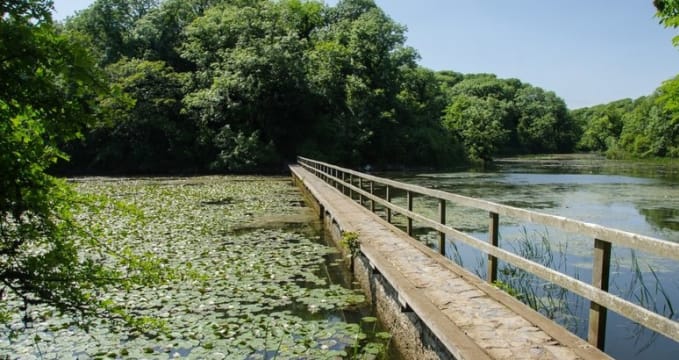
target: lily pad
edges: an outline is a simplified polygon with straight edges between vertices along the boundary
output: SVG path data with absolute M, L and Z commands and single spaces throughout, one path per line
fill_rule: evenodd
M 143 213 L 143 217 L 135 221 L 116 217 L 105 212 L 78 216 L 96 225 L 114 242 L 108 245 L 142 254 L 152 254 L 163 259 L 158 265 L 175 273 L 163 286 L 113 289 L 108 293 L 110 300 L 123 305 L 130 313 L 149 318 L 164 326 L 143 333 L 102 321 L 95 321 L 88 331 L 72 326 L 75 320 L 59 314 L 47 306 L 30 307 L 35 321 L 33 329 L 25 330 L 20 318 L 14 318 L 0 337 L 0 353 L 11 353 L 20 358 L 87 358 L 113 356 L 136 358 L 280 358 L 338 358 L 362 338 L 359 324 L 345 321 L 345 312 L 369 316 L 364 296 L 350 284 L 337 284 L 334 279 L 346 277 L 329 275 L 334 271 L 344 271 L 345 266 L 330 266 L 340 261 L 331 257 L 337 250 L 322 242 L 319 228 L 308 208 L 301 206 L 302 196 L 285 178 L 219 177 L 201 177 L 188 179 L 135 179 L 112 181 L 105 179 L 82 180 L 77 183 L 78 191 L 107 195 L 130 203 Z

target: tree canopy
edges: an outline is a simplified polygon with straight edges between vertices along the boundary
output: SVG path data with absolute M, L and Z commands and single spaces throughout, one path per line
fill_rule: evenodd
M 61 163 L 60 170 L 84 173 L 184 173 L 254 171 L 280 171 L 299 154 L 349 165 L 446 167 L 464 161 L 486 162 L 503 155 L 555 152 L 598 151 L 627 156 L 673 156 L 675 144 L 671 80 L 646 100 L 641 108 L 609 106 L 569 111 L 557 94 L 514 79 L 500 79 L 491 74 L 462 74 L 451 71 L 434 72 L 417 65 L 418 51 L 405 45 L 406 28 L 392 20 L 371 0 L 342 0 L 332 7 L 315 0 L 99 0 L 64 23 L 62 37 L 88 46 L 94 56 L 93 70 L 103 75 L 109 92 L 89 105 L 111 116 L 97 119 L 81 130 L 81 139 L 64 138 L 59 141 L 72 161 Z M 676 3 L 669 0 L 656 2 L 659 20 L 665 25 L 675 27 Z M 647 124 L 628 120 L 633 116 L 653 119 Z M 17 72 L 8 71 L 7 84 L 14 83 Z
M 449 87 L 448 79 L 451 74 L 444 73 L 441 78 L 450 102 L 443 117 L 443 123 L 464 145 L 467 157 L 473 160 L 490 161 L 496 155 L 559 152 L 567 152 L 572 151 L 578 136 L 577 128 L 574 123 L 563 100 L 557 97 L 554 93 L 523 83 L 516 79 L 499 79 L 493 74 L 473 74 L 455 78 L 455 84 Z
M 22 0 L 0 3 L 0 160 L 0 293 L 0 319 L 4 323 L 31 304 L 46 303 L 59 310 L 87 317 L 108 316 L 133 321 L 113 303 L 101 296 L 107 289 L 152 279 L 150 273 L 143 272 L 137 277 L 130 275 L 154 260 L 141 261 L 138 255 L 121 256 L 125 249 L 115 249 L 107 237 L 79 216 L 85 208 L 95 211 L 105 204 L 114 207 L 114 202 L 78 195 L 65 181 L 50 175 L 47 171 L 58 161 L 69 156 L 59 148 L 64 143 L 81 137 L 87 126 L 95 120 L 98 99 L 108 92 L 94 61 L 77 38 L 60 33 L 51 20 L 51 1 Z
M 622 158 L 679 157 L 679 84 L 679 77 L 664 81 L 652 94 L 636 99 L 624 99 L 571 111 L 582 135 L 578 140 L 577 149 L 581 151 L 594 151 L 604 153 L 609 157 Z M 657 10 L 656 16 L 664 26 L 674 28 L 679 27 L 679 0 L 655 0 L 653 2 Z M 672 40 L 675 46 L 679 46 L 679 35 Z
M 269 171 L 281 168 L 300 154 L 354 166 L 369 164 L 380 167 L 401 166 L 449 166 L 469 159 L 484 161 L 505 154 L 572 150 L 578 134 L 563 101 L 554 94 L 513 79 L 503 80 L 490 75 L 463 75 L 449 71 L 437 73 L 417 66 L 418 52 L 405 44 L 406 29 L 386 15 L 372 0 L 342 0 L 332 7 L 317 1 L 224 0 L 200 1 L 99 0 L 64 24 L 69 34 L 84 39 L 93 47 L 100 67 L 118 92 L 99 106 L 121 114 L 112 122 L 100 122 L 88 131 L 84 143 L 68 145 L 73 158 L 69 168 L 75 171 L 141 173 L 228 171 Z

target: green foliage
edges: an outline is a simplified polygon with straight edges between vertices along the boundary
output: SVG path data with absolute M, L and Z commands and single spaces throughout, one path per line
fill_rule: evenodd
M 487 162 L 500 155 L 563 152 L 578 150 L 607 152 L 611 156 L 672 156 L 676 151 L 671 135 L 674 122 L 666 123 L 665 118 L 672 118 L 671 94 L 643 115 L 653 119 L 652 124 L 623 119 L 632 107 L 611 106 L 570 112 L 556 94 L 514 79 L 500 79 L 490 74 L 462 74 L 451 71 L 434 72 L 417 66 L 418 52 L 405 45 L 405 27 L 393 21 L 371 0 L 344 0 L 331 7 L 317 0 L 164 0 L 99 0 L 64 24 L 69 38 L 84 42 L 97 54 L 100 66 L 110 78 L 111 96 L 101 98 L 98 104 L 108 115 L 87 133 L 85 142 L 69 145 L 68 152 L 75 159 L 69 170 L 93 172 L 144 173 L 223 171 L 259 171 L 279 169 L 300 154 L 349 166 L 371 165 L 375 167 L 426 166 L 445 167 L 465 160 Z M 658 16 L 666 26 L 675 26 L 676 3 L 657 0 Z M 673 93 L 669 83 L 663 91 Z M 632 130 L 641 130 L 638 138 Z
M 573 115 L 582 128 L 582 136 L 579 141 L 578 145 L 578 149 L 585 151 L 593 151 L 604 152 L 613 146 L 619 137 L 623 129 L 623 116 L 632 109 L 633 105 L 632 100 L 626 99 L 608 104 L 600 105 L 589 108 L 580 109 L 573 111 Z
M 315 138 L 307 147 L 325 148 L 330 160 L 356 165 L 369 163 L 374 165 L 428 163 L 436 161 L 435 157 L 429 155 L 444 149 L 430 139 L 423 140 L 419 135 L 413 137 L 415 131 L 426 133 L 436 133 L 441 128 L 437 118 L 441 109 L 432 106 L 425 97 L 438 90 L 434 84 L 423 84 L 424 80 L 431 76 L 426 70 L 418 70 L 415 64 L 416 54 L 413 49 L 404 46 L 404 28 L 394 22 L 371 1 L 340 1 L 335 8 L 329 9 L 328 26 L 319 29 L 311 36 L 315 44 L 307 54 L 309 60 L 308 69 L 311 90 L 318 98 L 316 105 L 323 117 L 314 130 Z
M 181 112 L 184 85 L 186 81 L 186 75 L 174 71 L 162 61 L 151 61 L 125 58 L 105 68 L 113 88 L 119 92 L 100 101 L 100 106 L 114 121 L 102 122 L 91 128 L 86 140 L 89 154 L 75 151 L 74 162 L 83 162 L 76 165 L 97 171 L 104 169 L 127 173 L 138 171 L 149 173 L 158 172 L 184 171 L 195 167 L 196 160 L 203 149 L 195 141 L 196 126 Z
M 507 116 L 508 110 L 505 102 L 491 97 L 487 98 L 481 98 L 473 96 L 459 95 L 448 107 L 444 116 L 444 123 L 450 131 L 457 135 L 464 146 L 468 157 L 473 160 L 489 162 L 500 147 L 508 141 L 509 130 L 505 129 L 502 123 L 503 118 Z
M 500 280 L 496 280 L 493 284 L 494 286 L 510 295 L 511 296 L 516 298 L 520 300 L 523 296 L 518 290 L 507 283 L 504 282 Z
M 582 109 L 575 110 L 571 113 L 577 120 L 583 131 L 583 135 L 578 144 L 579 150 L 605 152 L 609 158 L 626 158 L 679 157 L 679 103 L 677 99 L 679 95 L 679 78 L 674 78 L 666 81 L 656 89 L 654 94 L 634 100 L 626 99 Z M 675 0 L 655 0 L 654 4 L 658 11 L 656 15 L 664 26 L 675 28 L 679 26 L 679 3 Z M 679 45 L 679 35 L 672 40 L 675 46 Z
M 342 235 L 341 245 L 349 250 L 351 256 L 355 256 L 359 254 L 360 250 L 360 241 L 358 233 L 354 232 L 343 232 Z
M 580 134 L 562 99 L 558 98 L 555 93 L 545 91 L 541 88 L 529 86 L 524 86 L 517 91 L 514 100 L 514 105 L 518 116 L 516 128 L 516 135 L 519 146 L 527 153 L 548 153 L 571 152 Z
M 439 74 L 439 81 L 449 100 L 443 119 L 444 124 L 455 137 L 463 144 L 467 157 L 474 161 L 490 162 L 494 156 L 503 154 L 526 153 L 566 152 L 572 150 L 578 135 L 576 127 L 566 108 L 565 103 L 553 93 L 521 82 L 515 79 L 498 79 L 494 75 L 482 74 L 459 76 L 453 73 Z
M 278 162 L 278 155 L 276 154 L 272 141 L 267 144 L 262 144 L 258 129 L 248 135 L 240 131 L 236 134 L 231 130 L 229 125 L 225 125 L 216 136 L 215 141 L 218 147 L 222 149 L 212 166 L 216 169 L 228 169 L 232 171 L 240 171 L 258 168 L 259 167 L 274 167 Z
M 679 27 L 679 1 L 675 0 L 654 0 L 653 3 L 657 10 L 658 10 L 655 16 L 659 18 L 661 23 L 666 27 L 676 28 Z M 679 36 L 675 36 L 672 41 L 675 46 L 679 46 Z
M 99 62 L 103 65 L 114 63 L 125 57 L 133 57 L 144 50 L 138 44 L 137 36 L 133 31 L 138 21 L 142 18 L 154 7 L 158 4 L 159 0 L 97 0 L 88 8 L 82 11 L 67 23 L 67 30 L 87 35 L 89 46 L 99 56 Z
M 403 78 L 400 91 L 397 96 L 397 102 L 396 113 L 399 120 L 398 128 L 394 132 L 395 141 L 392 140 L 392 144 L 399 144 L 388 149 L 391 156 L 390 161 L 396 164 L 400 160 L 408 164 L 435 164 L 441 166 L 452 164 L 462 159 L 462 152 L 460 144 L 445 128 L 440 118 L 447 103 L 447 99 L 437 80 L 437 74 L 425 68 L 418 67 L 402 71 Z
M 347 358 L 350 359 L 388 359 L 388 353 L 392 336 L 389 332 L 378 331 L 378 318 L 370 316 L 364 316 L 356 327 L 356 331 L 354 343 L 352 351 Z
M 658 156 L 679 157 L 679 76 L 666 81 L 656 90 L 657 96 L 655 104 L 659 109 L 655 112 L 648 123 L 649 133 L 656 141 L 651 150 Z
M 104 88 L 91 58 L 76 39 L 58 33 L 49 16 L 51 1 L 15 1 L 9 6 L 0 6 L 0 45 L 2 49 L 0 60 L 0 277 L 2 284 L 3 303 L 0 313 L 4 320 L 23 310 L 26 322 L 31 321 L 28 311 L 30 305 L 47 304 L 63 312 L 70 312 L 87 319 L 93 316 L 107 316 L 132 322 L 132 318 L 115 303 L 108 301 L 100 295 L 112 286 L 162 281 L 162 275 L 151 270 L 156 263 L 153 258 L 121 253 L 109 239 L 79 216 L 84 211 L 98 211 L 103 207 L 117 208 L 122 213 L 129 213 L 113 202 L 99 197 L 81 196 L 74 192 L 67 183 L 48 174 L 49 167 L 68 157 L 58 148 L 63 142 L 81 137 L 81 129 L 93 120 L 96 98 Z M 7 298 L 17 300 L 4 302 Z
M 204 171 L 252 171 L 276 168 L 301 153 L 352 165 L 447 164 L 459 159 L 459 150 L 440 122 L 440 115 L 446 103 L 433 72 L 416 67 L 417 52 L 405 46 L 405 28 L 392 20 L 372 1 L 346 0 L 331 8 L 317 1 L 198 1 L 98 0 L 89 8 L 68 21 L 66 27 L 70 36 L 85 39 L 95 49 L 115 91 L 112 97 L 102 99 L 101 104 L 113 120 L 91 129 L 83 145 L 70 145 L 74 170 L 130 172 Z
M 268 146 L 263 147 L 251 164 L 240 160 L 230 162 L 229 158 L 248 156 L 261 147 L 256 144 L 270 144 L 283 158 L 290 159 L 296 155 L 295 145 L 303 139 L 310 118 L 307 112 L 309 96 L 301 65 L 307 41 L 309 22 L 317 18 L 313 11 L 319 11 L 317 6 L 302 6 L 300 2 L 289 1 L 285 2 L 253 1 L 244 6 L 237 4 L 225 4 L 211 8 L 186 28 L 187 38 L 182 47 L 182 56 L 196 64 L 198 68 L 196 74 L 200 81 L 193 82 L 184 102 L 194 120 L 202 130 L 200 140 L 214 148 L 218 158 L 210 164 L 214 168 L 228 170 L 239 170 L 269 165 L 271 162 L 258 162 L 256 158 L 269 161 L 273 153 Z M 279 19 L 289 19 L 298 21 L 279 21 Z M 225 137 L 235 137 L 232 141 Z
M 672 141 L 670 139 L 671 133 L 668 128 L 667 113 L 664 113 L 658 103 L 656 95 L 635 100 L 630 110 L 623 115 L 623 128 L 617 143 L 608 150 L 607 154 L 611 157 L 638 157 L 642 158 L 662 156 L 669 156 L 667 149 L 670 145 Z
M 650 96 L 632 100 L 626 99 L 592 107 L 575 110 L 572 113 L 582 127 L 583 135 L 578 145 L 580 150 L 605 152 L 609 157 L 624 158 L 679 157 L 679 108 L 676 101 L 679 90 L 679 81 L 675 78 L 666 81 Z

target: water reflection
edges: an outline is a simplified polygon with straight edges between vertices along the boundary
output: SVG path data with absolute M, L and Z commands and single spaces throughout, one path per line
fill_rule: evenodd
M 656 164 L 608 161 L 597 157 L 576 158 L 566 157 L 553 159 L 514 159 L 499 162 L 495 168 L 487 171 L 463 171 L 448 173 L 391 174 L 387 176 L 402 181 L 522 208 L 530 209 L 624 230 L 679 243 L 679 167 L 669 167 Z M 674 308 L 679 308 L 679 283 L 675 275 L 679 269 L 679 264 L 673 261 L 635 252 L 625 248 L 614 247 L 610 286 L 611 292 L 668 317 L 675 318 Z M 551 253 L 534 257 L 541 261 L 552 257 L 560 260 L 545 265 L 586 282 L 591 280 L 592 246 L 594 240 L 537 225 L 523 224 L 501 216 L 500 246 L 518 254 L 535 248 L 535 244 L 543 244 Z M 659 359 L 674 359 L 679 351 L 679 344 L 642 328 L 615 314 L 610 314 L 607 334 L 607 350 L 610 355 L 622 359 L 650 358 Z M 521 278 L 509 267 L 499 277 L 505 281 L 517 280 L 513 284 L 530 283 L 535 302 L 556 303 L 562 309 L 549 315 L 582 337 L 586 337 L 588 302 L 572 294 L 567 295 L 547 287 L 543 280 L 527 277 Z M 484 241 L 487 237 L 488 215 L 483 212 L 452 206 L 447 207 L 447 223 Z M 464 244 L 449 242 L 446 249 L 447 256 L 471 271 L 483 277 L 486 271 L 486 255 Z M 415 210 L 432 219 L 436 218 L 436 203 L 415 199 Z M 417 231 L 420 238 L 433 248 L 437 247 L 436 232 Z M 544 237 L 549 245 L 540 242 Z M 404 199 L 394 199 L 397 204 Z
M 668 229 L 679 232 L 679 209 L 675 208 L 669 208 L 662 207 L 658 208 L 641 208 L 640 213 L 644 216 L 646 221 L 656 226 L 659 230 Z
M 523 208 L 539 210 L 605 226 L 614 227 L 672 241 L 679 241 L 679 178 L 675 181 L 668 179 L 668 171 L 633 171 L 637 163 L 628 164 L 623 175 L 604 173 L 623 169 L 622 165 L 608 166 L 600 161 L 574 161 L 577 165 L 569 164 L 559 159 L 558 165 L 543 162 L 517 161 L 502 163 L 491 172 L 466 171 L 454 173 L 388 174 L 403 181 L 416 183 L 424 186 Z

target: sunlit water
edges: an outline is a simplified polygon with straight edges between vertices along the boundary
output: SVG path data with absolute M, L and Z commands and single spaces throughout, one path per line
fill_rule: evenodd
M 485 171 L 464 171 L 444 173 L 387 174 L 398 180 L 514 206 L 562 216 L 675 242 L 679 242 L 679 179 L 672 167 L 609 161 L 594 157 L 567 157 L 555 159 L 516 159 L 498 162 L 493 169 Z M 676 319 L 679 308 L 679 280 L 675 275 L 679 269 L 679 263 L 614 246 L 609 291 L 662 314 Z M 591 281 L 592 251 L 593 239 L 561 232 L 554 229 L 501 218 L 500 247 L 531 257 L 551 267 L 587 282 Z M 606 352 L 618 359 L 676 359 L 679 355 L 679 344 L 640 327 L 614 313 L 609 311 L 606 346 Z M 588 301 L 549 285 L 539 279 L 517 276 L 515 270 L 500 263 L 500 279 L 511 284 L 515 288 L 530 288 L 540 305 L 549 308 L 540 310 L 585 339 L 587 335 Z M 447 210 L 447 223 L 480 239 L 487 239 L 488 215 L 482 212 L 453 206 Z M 485 277 L 486 269 L 485 255 L 465 245 L 449 242 L 445 254 L 469 270 Z M 436 202 L 416 197 L 414 207 L 435 219 Z M 436 248 L 436 234 L 421 227 L 415 231 L 422 240 Z M 393 201 L 404 203 L 402 196 Z

